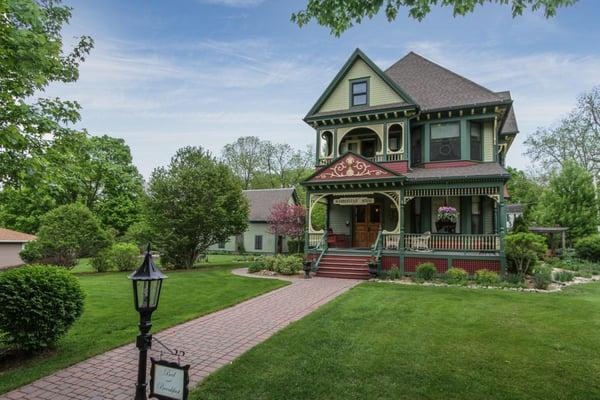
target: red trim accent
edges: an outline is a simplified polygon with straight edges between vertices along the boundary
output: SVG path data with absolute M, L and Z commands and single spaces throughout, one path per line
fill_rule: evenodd
M 467 161 L 450 161 L 446 162 L 436 162 L 428 163 L 424 164 L 424 168 L 429 169 L 443 168 L 464 167 L 478 165 L 478 163 L 477 162 Z
M 383 162 L 380 164 L 388 169 L 401 174 L 407 173 L 409 169 L 408 162 L 408 161 L 404 160 L 406 161 L 387 162 Z
M 328 166 L 321 168 L 314 176 L 307 180 L 309 182 L 356 180 L 380 178 L 389 178 L 397 176 L 396 173 L 374 163 L 359 155 L 349 152 L 334 161 Z
M 426 263 L 433 263 L 437 269 L 438 273 L 443 273 L 447 271 L 448 267 L 448 259 L 436 259 L 409 257 L 405 258 L 404 269 L 405 272 L 416 272 L 416 267 L 421 264 Z
M 399 267 L 400 263 L 400 259 L 399 256 L 382 256 L 381 260 L 382 262 L 382 269 L 387 270 L 393 267 L 394 266 Z
M 477 270 L 486 269 L 496 272 L 500 272 L 500 260 L 464 260 L 453 260 L 453 267 L 458 268 L 462 268 L 470 274 L 475 274 Z

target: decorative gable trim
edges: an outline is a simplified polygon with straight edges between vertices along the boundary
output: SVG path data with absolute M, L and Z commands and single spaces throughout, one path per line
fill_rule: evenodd
M 370 161 L 363 157 L 352 152 L 348 152 L 334 160 L 326 166 L 321 168 L 303 182 L 308 183 L 345 180 L 350 181 L 369 179 L 376 179 L 395 178 L 401 176 L 395 172 Z
M 388 76 L 358 48 L 357 48 L 349 58 L 317 101 L 306 115 L 305 119 L 317 113 L 335 89 L 341 82 L 358 58 L 363 61 L 372 69 L 374 73 L 384 81 L 390 88 L 410 105 L 416 105 L 415 101 L 408 95 Z

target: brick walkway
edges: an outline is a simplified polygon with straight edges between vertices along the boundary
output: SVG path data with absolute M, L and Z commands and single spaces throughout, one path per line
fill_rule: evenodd
M 324 278 L 314 278 L 309 280 L 294 279 L 292 284 L 249 300 L 236 306 L 213 313 L 163 331 L 155 336 L 171 347 L 183 350 L 186 354 L 181 363 L 190 363 L 190 388 L 194 387 L 206 376 L 234 359 L 257 344 L 265 340 L 287 325 L 303 317 L 360 282 L 355 280 Z M 132 343 L 115 349 L 74 365 L 1 396 L 0 400 L 25 399 L 29 400 L 42 399 L 118 399 L 129 400 L 133 398 L 137 369 L 137 350 Z M 154 356 L 158 355 L 158 347 L 155 343 Z

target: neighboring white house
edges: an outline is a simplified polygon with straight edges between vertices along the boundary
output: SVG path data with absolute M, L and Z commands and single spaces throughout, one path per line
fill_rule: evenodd
M 524 208 L 522 204 L 510 204 L 508 205 L 507 206 L 507 228 L 510 232 L 513 228 L 514 222 L 516 218 L 523 215 L 523 208 Z
M 215 251 L 236 252 L 259 253 L 273 254 L 274 253 L 284 253 L 288 251 L 287 244 L 287 238 L 283 238 L 273 234 L 268 231 L 268 225 L 267 221 L 271 213 L 272 207 L 279 203 L 299 204 L 298 198 L 294 188 L 285 188 L 281 189 L 266 189 L 244 190 L 243 192 L 248 198 L 250 210 L 249 214 L 248 229 L 243 234 L 236 236 L 232 236 L 228 241 L 211 246 L 208 250 Z
M 24 262 L 19 255 L 20 252 L 26 243 L 37 238 L 36 236 L 4 228 L 0 228 L 0 269 L 8 268 L 9 267 L 22 265 Z

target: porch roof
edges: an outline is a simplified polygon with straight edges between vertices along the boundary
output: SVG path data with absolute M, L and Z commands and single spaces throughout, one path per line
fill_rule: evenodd
M 494 162 L 489 162 L 472 165 L 459 167 L 445 168 L 414 168 L 405 174 L 409 182 L 412 181 L 429 181 L 452 180 L 469 180 L 487 178 L 503 179 L 504 180 L 510 178 L 510 174 L 499 164 Z

